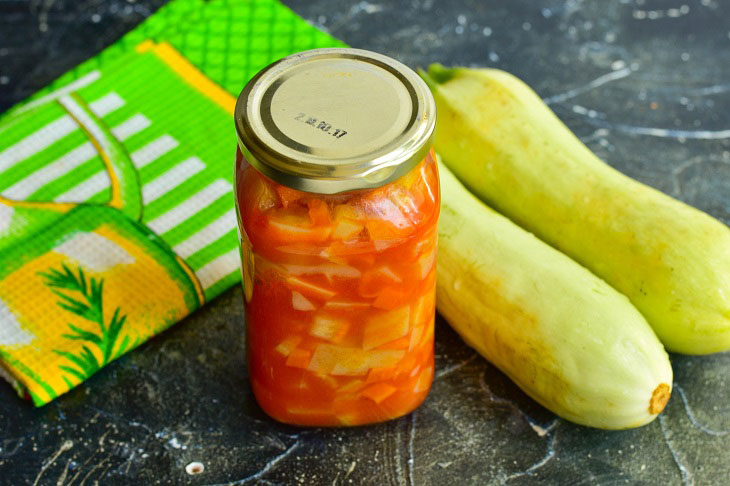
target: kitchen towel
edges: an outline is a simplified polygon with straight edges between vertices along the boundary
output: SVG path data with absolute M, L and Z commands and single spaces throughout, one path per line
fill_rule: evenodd
M 85 380 L 100 368 L 176 322 L 240 280 L 239 260 L 232 187 L 233 163 L 236 139 L 232 116 L 235 96 L 255 73 L 272 61 L 301 50 L 344 45 L 316 29 L 275 0 L 173 0 L 111 47 L 58 79 L 44 90 L 0 116 L 0 373 L 39 407 Z

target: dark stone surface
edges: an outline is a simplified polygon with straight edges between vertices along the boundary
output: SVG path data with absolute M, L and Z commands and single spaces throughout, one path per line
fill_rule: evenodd
M 665 413 L 650 425 L 633 431 L 605 432 L 572 425 L 536 405 L 500 373 L 463 344 L 442 320 L 437 323 L 437 379 L 425 404 L 409 417 L 386 424 L 347 430 L 302 430 L 273 423 L 256 407 L 249 389 L 243 354 L 243 311 L 240 292 L 235 289 L 183 322 L 101 371 L 85 384 L 40 410 L 19 400 L 9 386 L 0 385 L 0 484 L 327 484 L 417 485 L 554 484 L 726 484 L 730 483 L 730 353 L 704 357 L 671 356 L 677 385 Z M 460 0 L 385 1 L 287 0 L 298 13 L 352 45 L 390 54 L 415 67 L 433 62 L 499 67 L 519 75 L 538 91 L 565 122 L 603 159 L 625 173 L 730 222 L 730 4 L 717 0 L 583 2 L 578 0 L 507 0 L 487 2 Z M 158 1 L 0 0 L 0 109 L 9 107 L 114 40 L 164 2 Z M 194 460 L 205 464 L 204 474 L 187 476 L 185 466 Z

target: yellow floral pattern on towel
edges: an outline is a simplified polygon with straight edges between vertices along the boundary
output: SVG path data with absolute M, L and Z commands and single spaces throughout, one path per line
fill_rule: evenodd
M 143 197 L 138 170 L 123 145 L 82 98 L 70 91 L 46 101 L 60 106 L 87 138 L 102 161 L 109 180 L 110 196 L 104 203 L 33 202 L 0 198 L 0 362 L 5 364 L 4 375 L 10 375 L 19 391 L 26 393 L 38 406 L 46 403 L 80 383 L 106 364 L 182 318 L 205 303 L 205 294 L 198 277 L 184 260 L 162 239 L 142 222 Z M 151 51 L 190 86 L 227 111 L 232 111 L 233 98 L 207 79 L 168 45 L 146 42 L 139 47 L 139 53 Z

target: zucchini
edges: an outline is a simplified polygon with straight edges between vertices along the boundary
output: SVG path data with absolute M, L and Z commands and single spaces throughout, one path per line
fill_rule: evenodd
M 424 76 L 435 96 L 439 115 L 434 146 L 445 162 L 476 196 L 521 226 L 583 265 L 628 297 L 644 316 L 668 350 L 688 354 L 704 354 L 730 349 L 730 228 L 708 215 L 622 174 L 601 161 L 566 127 L 528 86 L 512 75 L 496 69 L 445 68 L 433 64 Z
M 664 407 L 671 393 L 672 369 L 666 352 L 647 322 L 626 298 L 586 269 L 489 208 L 473 196 L 442 164 L 440 169 L 442 204 L 439 226 L 439 248 L 437 264 L 437 309 L 466 342 L 506 374 L 532 398 L 561 417 L 583 425 L 608 429 L 621 429 L 640 426 L 652 421 Z

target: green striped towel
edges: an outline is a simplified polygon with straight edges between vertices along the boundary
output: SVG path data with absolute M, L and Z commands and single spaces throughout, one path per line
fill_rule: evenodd
M 0 116 L 0 373 L 37 405 L 42 405 L 77 385 L 106 364 L 171 325 L 237 282 L 240 278 L 238 248 L 232 192 L 232 170 L 236 140 L 232 117 L 234 98 L 249 78 L 265 65 L 292 52 L 319 47 L 342 46 L 340 42 L 313 28 L 275 0 L 174 0 L 117 43 L 65 75 L 44 90 Z

